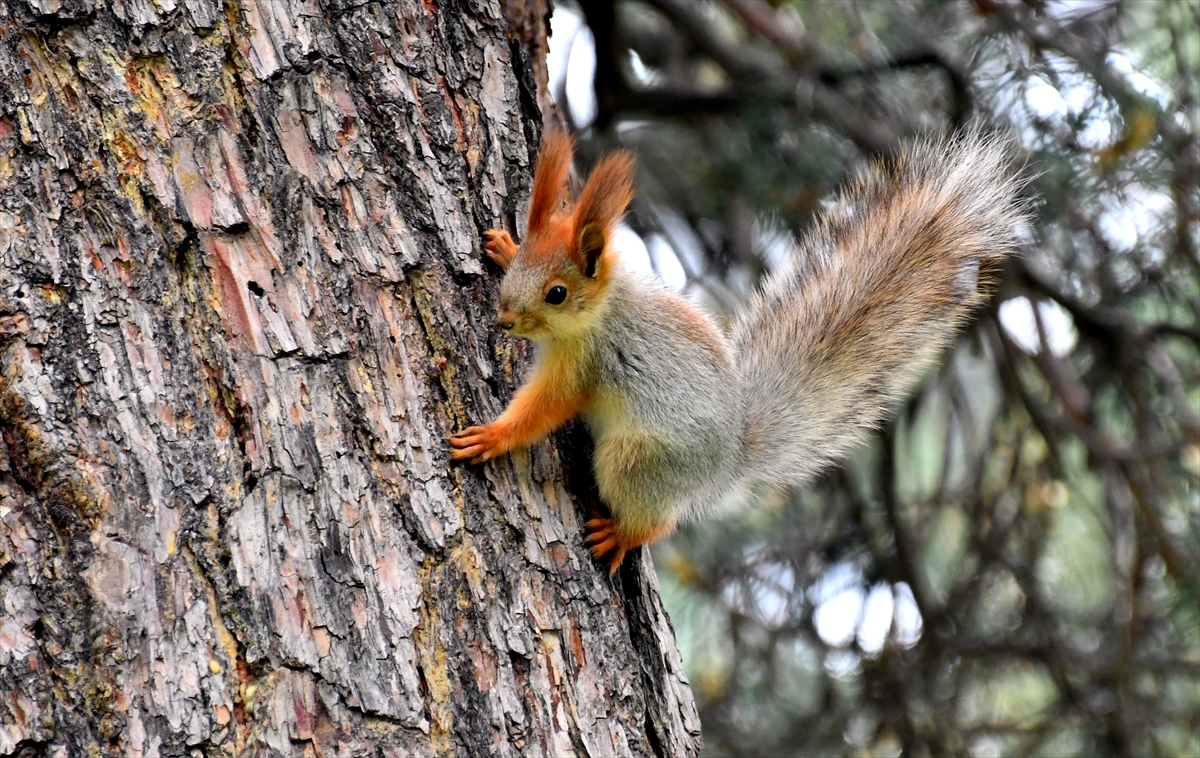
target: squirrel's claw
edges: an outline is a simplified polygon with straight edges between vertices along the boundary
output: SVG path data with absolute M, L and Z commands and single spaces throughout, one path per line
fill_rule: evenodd
M 667 536 L 674 530 L 675 524 L 674 520 L 663 522 L 647 532 L 630 534 L 627 529 L 619 529 L 615 518 L 596 516 L 585 522 L 586 533 L 585 540 L 593 557 L 599 560 L 607 562 L 610 576 L 616 573 L 625 556 L 629 551 Z
M 486 240 L 484 248 L 488 258 L 494 262 L 502 269 L 506 270 L 517 253 L 519 249 L 507 231 L 498 229 L 488 229 L 484 234 Z
M 613 519 L 602 517 L 595 517 L 586 522 L 587 532 L 584 542 L 590 545 L 589 551 L 595 559 L 604 561 L 604 555 L 610 555 L 607 560 L 610 576 L 615 574 L 630 547 L 637 546 L 624 544 L 615 529 L 615 523 Z
M 450 459 L 456 461 L 465 461 L 469 463 L 483 463 L 503 453 L 502 445 L 498 436 L 494 432 L 490 426 L 475 426 L 461 431 L 450 437 Z

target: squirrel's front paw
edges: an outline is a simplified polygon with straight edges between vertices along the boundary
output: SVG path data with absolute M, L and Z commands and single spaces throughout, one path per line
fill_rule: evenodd
M 490 229 L 485 232 L 486 241 L 484 248 L 487 256 L 501 268 L 506 270 L 517 253 L 518 248 L 508 232 L 504 230 Z
M 493 423 L 482 426 L 474 426 L 454 434 L 450 439 L 451 450 L 450 455 L 451 460 L 462 460 L 472 463 L 480 463 L 485 462 L 502 454 L 507 451 L 503 436 Z

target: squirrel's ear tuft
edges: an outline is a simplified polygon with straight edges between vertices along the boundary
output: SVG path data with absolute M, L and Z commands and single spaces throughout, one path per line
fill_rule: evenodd
M 528 219 L 528 230 L 531 235 L 545 228 L 550 219 L 561 209 L 563 198 L 563 186 L 570 168 L 574 146 L 573 140 L 567 133 L 557 130 L 548 130 L 544 134 L 536 165 Z
M 625 151 L 618 151 L 606 157 L 594 170 L 580 195 L 575 211 L 576 249 L 576 261 L 584 272 L 590 277 L 595 275 L 597 262 L 604 248 L 609 231 L 625 210 L 633 196 L 632 178 L 634 169 L 633 155 Z
M 583 273 L 590 278 L 595 278 L 600 257 L 603 252 L 606 242 L 606 231 L 599 223 L 592 223 L 583 227 L 579 234 L 577 241 L 577 248 Z

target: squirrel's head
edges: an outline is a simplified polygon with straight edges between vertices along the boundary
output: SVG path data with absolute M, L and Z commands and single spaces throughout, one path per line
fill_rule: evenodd
M 615 226 L 632 197 L 633 157 L 622 150 L 609 155 L 595 168 L 573 207 L 568 203 L 564 186 L 572 160 L 573 142 L 567 134 L 553 130 L 545 135 L 536 168 L 525 238 L 509 267 L 500 288 L 499 322 L 514 334 L 535 339 L 570 339 L 586 332 L 607 298 L 616 254 L 609 246 Z

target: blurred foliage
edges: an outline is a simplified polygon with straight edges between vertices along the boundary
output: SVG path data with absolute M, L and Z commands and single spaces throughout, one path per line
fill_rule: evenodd
M 641 192 L 629 220 L 661 265 L 673 251 L 690 294 L 718 313 L 733 309 L 850 172 L 916 134 L 981 121 L 1012 134 L 1021 149 L 1037 219 L 1017 260 L 1000 272 L 997 297 L 893 422 L 839 469 L 777 503 L 687 528 L 655 552 L 661 583 L 702 713 L 708 755 L 1200 755 L 1200 190 L 1200 151 L 1196 142 L 1200 9 L 1196 2 L 1038 1 L 765 2 L 761 0 L 625 0 L 558 5 L 556 45 L 586 46 L 586 34 L 564 35 L 571 17 L 585 21 L 596 47 L 594 107 L 580 107 L 587 87 L 552 83 L 588 158 L 619 144 L 639 153 Z

